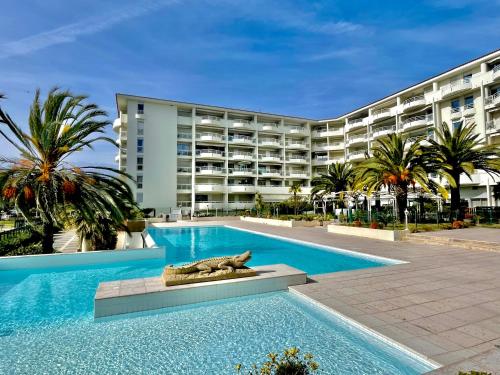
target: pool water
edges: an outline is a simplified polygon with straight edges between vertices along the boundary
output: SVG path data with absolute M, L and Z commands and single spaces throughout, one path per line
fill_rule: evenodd
M 157 276 L 165 261 L 161 259 L 79 267 L 65 267 L 26 271 L 0 271 L 0 374 L 234 374 L 234 365 L 241 362 L 247 367 L 256 362 L 262 362 L 267 352 L 278 352 L 287 347 L 297 346 L 304 352 L 312 352 L 325 374 L 421 374 L 430 370 L 429 366 L 358 330 L 329 314 L 286 292 L 273 293 L 167 309 L 93 322 L 93 298 L 98 282 L 146 276 Z
M 166 247 L 166 263 L 177 265 L 200 259 L 219 256 L 240 254 L 247 250 L 252 250 L 252 258 L 248 265 L 253 266 L 284 263 L 301 270 L 310 275 L 340 271 L 360 269 L 387 265 L 390 261 L 377 260 L 355 256 L 347 253 L 330 251 L 323 248 L 285 240 L 221 226 L 205 227 L 157 228 L 149 227 L 148 231 L 157 245 Z

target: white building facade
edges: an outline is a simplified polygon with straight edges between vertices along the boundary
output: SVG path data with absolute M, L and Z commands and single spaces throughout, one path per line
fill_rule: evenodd
M 121 94 L 116 95 L 119 116 L 112 127 L 118 134 L 119 153 L 116 157 L 120 170 L 127 172 L 138 181 L 132 187 L 141 206 L 167 213 L 180 206 L 186 214 L 209 210 L 228 211 L 254 208 L 254 194 L 260 191 L 265 201 L 279 201 L 289 198 L 289 186 L 299 183 L 302 187 L 302 194 L 309 194 L 311 178 L 324 172 L 331 163 L 348 161 L 355 164 L 361 161 L 377 139 L 389 133 L 401 133 L 413 140 L 420 136 L 433 137 L 436 125 L 445 121 L 451 128 L 462 121 L 475 123 L 477 132 L 486 143 L 500 144 L 500 50 L 498 50 L 336 118 L 317 120 Z M 497 182 L 485 173 L 477 172 L 471 180 L 463 176 L 462 198 L 469 200 L 469 207 L 497 205 L 492 191 Z

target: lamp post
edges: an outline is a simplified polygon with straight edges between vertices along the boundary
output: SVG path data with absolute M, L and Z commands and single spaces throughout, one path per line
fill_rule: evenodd
M 406 208 L 404 212 L 405 216 L 405 230 L 408 230 L 408 218 L 409 212 L 407 208 Z

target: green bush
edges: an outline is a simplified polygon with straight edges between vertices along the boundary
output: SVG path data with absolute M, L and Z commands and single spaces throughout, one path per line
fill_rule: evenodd
M 20 232 L 11 237 L 7 237 L 0 240 L 0 256 L 22 255 L 37 254 L 41 253 L 41 244 L 40 246 L 41 237 L 39 233 L 35 231 L 23 231 L 25 232 Z
M 291 348 L 285 350 L 281 356 L 276 353 L 269 353 L 267 356 L 268 360 L 260 367 L 254 364 L 247 373 L 247 375 L 258 375 L 262 374 L 275 375 L 309 375 L 318 370 L 319 366 L 313 359 L 313 354 L 307 353 L 302 357 L 299 356 L 300 350 L 297 348 Z M 242 365 L 238 364 L 236 367 L 236 372 L 241 375 Z

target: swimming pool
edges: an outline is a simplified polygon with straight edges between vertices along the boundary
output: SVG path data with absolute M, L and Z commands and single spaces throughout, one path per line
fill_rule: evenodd
M 247 265 L 254 266 L 284 263 L 306 272 L 310 275 L 333 272 L 383 266 L 397 262 L 386 259 L 364 256 L 360 254 L 338 251 L 332 251 L 325 248 L 304 243 L 294 242 L 222 226 L 207 226 L 199 227 L 161 228 L 149 227 L 148 232 L 157 244 L 166 247 L 166 263 L 177 265 L 195 260 L 217 256 L 238 254 L 248 250 L 252 250 L 252 259 Z
M 304 352 L 312 352 L 324 373 L 359 374 L 421 374 L 431 369 L 430 365 L 392 347 L 355 328 L 336 317 L 286 292 L 231 299 L 174 308 L 93 322 L 93 296 L 99 282 L 158 275 L 164 264 L 164 259 L 158 259 L 78 267 L 72 266 L 20 271 L 0 271 L 0 373 L 17 374 L 165 374 L 234 374 L 235 363 L 249 364 L 264 360 L 265 354 L 296 345 Z

